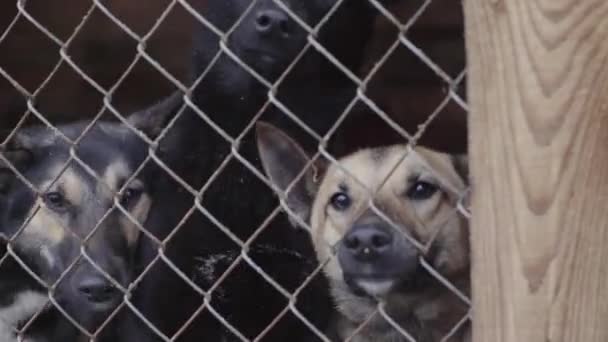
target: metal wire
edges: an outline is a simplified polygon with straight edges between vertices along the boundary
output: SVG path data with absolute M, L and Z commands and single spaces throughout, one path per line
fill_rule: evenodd
M 38 189 L 21 174 L 1 152 L 24 126 L 27 118 L 33 116 L 56 134 L 57 138 L 70 145 L 70 156 L 53 182 L 57 181 L 70 165 L 79 165 L 102 185 L 103 179 L 77 155 L 76 150 L 82 140 L 99 121 L 106 110 L 149 145 L 148 155 L 131 180 L 148 164 L 155 164 L 193 196 L 192 206 L 181 221 L 164 240 L 158 240 L 120 204 L 120 196 L 123 190 L 113 191 L 114 203 L 104 216 L 115 210 L 122 212 L 144 235 L 152 240 L 158 249 L 158 255 L 128 287 L 123 286 L 102 268 L 87 251 L 85 246 L 100 226 L 102 219 L 82 241 L 81 253 L 54 283 L 48 284 L 33 271 L 14 249 L 14 243 L 41 208 L 33 209 L 16 234 L 8 240 L 7 253 L 0 258 L 0 266 L 12 258 L 30 275 L 48 290 L 49 305 L 53 306 L 89 340 L 95 341 L 121 309 L 129 309 L 163 341 L 174 341 L 184 333 L 200 312 L 207 311 L 239 340 L 250 341 L 211 304 L 211 296 L 239 264 L 246 264 L 286 299 L 288 304 L 276 317 L 253 341 L 263 340 L 267 333 L 288 313 L 298 318 L 323 341 L 332 340 L 318 329 L 297 307 L 299 296 L 313 278 L 321 275 L 323 267 L 331 260 L 324 260 L 294 292 L 287 290 L 250 256 L 253 242 L 266 228 L 271 221 L 284 210 L 310 230 L 309 226 L 287 207 L 285 193 L 280 196 L 281 202 L 245 242 L 203 205 L 201 200 L 208 188 L 218 180 L 230 163 L 239 162 L 263 182 L 279 191 L 239 150 L 241 140 L 254 129 L 256 123 L 267 107 L 274 106 L 318 142 L 318 151 L 313 158 L 323 158 L 357 181 L 368 192 L 370 208 L 398 231 L 403 232 L 402 227 L 373 202 L 377 192 L 397 168 L 402 160 L 414 153 L 413 148 L 450 102 L 454 102 L 466 112 L 468 103 L 457 93 L 467 73 L 464 69 L 453 78 L 407 35 L 411 29 L 435 0 L 425 0 L 405 22 L 398 18 L 378 0 L 368 0 L 379 16 L 383 16 L 400 34 L 365 75 L 358 75 L 340 62 L 318 39 L 318 33 L 339 10 L 346 0 L 338 0 L 332 8 L 315 26 L 311 26 L 281 0 L 272 0 L 308 33 L 306 44 L 283 74 L 274 81 L 266 80 L 227 46 L 228 38 L 259 0 L 254 0 L 230 29 L 223 32 L 185 0 L 173 0 L 168 3 L 152 27 L 143 35 L 137 34 L 108 7 L 105 1 L 93 0 L 85 15 L 66 40 L 60 38 L 28 11 L 27 0 L 16 0 L 17 13 L 0 37 L 0 44 L 14 33 L 17 22 L 25 20 L 55 44 L 61 58 L 36 89 L 30 91 L 11 76 L 10 70 L 0 67 L 0 76 L 7 80 L 27 101 L 27 108 L 20 121 L 0 147 L 0 163 L 5 164 L 23 182 L 39 196 L 48 189 Z M 408 132 L 376 103 L 366 92 L 375 76 L 397 49 L 405 48 L 429 68 L 445 85 L 448 92 L 413 134 Z M 349 116 L 356 103 L 363 103 L 370 111 L 398 133 L 409 146 L 406 152 L 379 187 L 371 189 L 327 150 L 328 143 Z M 312 49 L 332 64 L 348 78 L 356 88 L 354 96 L 331 128 L 322 134 L 306 124 L 298 115 L 277 97 L 277 90 L 304 54 Z M 192 91 L 208 74 L 221 55 L 227 56 L 267 90 L 267 101 L 238 136 L 232 136 L 211 119 L 191 98 Z M 230 152 L 201 188 L 194 189 L 156 155 L 158 144 L 187 110 L 192 110 L 231 146 Z M 220 51 L 192 85 L 184 84 L 148 52 L 147 43 L 171 13 L 179 8 L 184 10 L 218 37 Z M 184 103 L 176 116 L 158 137 L 152 139 L 132 125 L 113 103 L 112 98 L 139 61 L 145 61 L 167 79 L 173 86 L 184 94 Z M 241 248 L 226 270 L 209 289 L 202 289 L 165 254 L 165 247 L 195 212 L 201 213 Z M 205 299 L 192 317 L 172 336 L 165 336 L 131 301 L 131 293 L 157 263 L 163 263 Z M 94 12 L 98 10 L 137 44 L 136 54 L 127 68 L 111 86 L 106 88 L 85 71 L 70 54 L 70 47 Z M 35 107 L 37 99 L 62 66 L 68 66 L 103 97 L 103 105 L 78 137 L 69 139 Z M 58 285 L 79 262 L 87 262 L 123 293 L 123 301 L 96 331 L 88 331 L 57 301 L 55 292 Z M 357 337 L 375 317 L 382 317 L 402 335 L 403 341 L 416 341 L 412 334 L 404 329 L 386 309 L 386 303 L 379 301 L 375 312 L 355 329 L 347 340 L 359 341 Z M 436 281 L 467 305 L 471 305 L 468 295 L 435 269 L 431 263 L 423 257 L 420 263 Z M 468 189 L 458 195 L 451 215 L 461 215 L 466 221 L 470 216 L 466 201 Z M 469 310 L 446 334 L 440 341 L 448 341 L 473 318 Z M 418 241 L 416 236 L 405 233 L 407 239 L 423 252 L 430 251 L 439 232 L 435 232 L 431 241 Z M 39 314 L 37 314 L 15 331 L 21 339 Z

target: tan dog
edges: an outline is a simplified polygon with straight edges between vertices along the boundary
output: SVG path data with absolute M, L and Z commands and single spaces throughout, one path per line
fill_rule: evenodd
M 469 291 L 469 253 L 467 220 L 455 210 L 459 197 L 466 191 L 464 158 L 458 158 L 421 148 L 410 150 L 404 145 L 363 150 L 339 160 L 339 166 L 333 164 L 328 167 L 317 161 L 312 162 L 296 143 L 275 127 L 260 122 L 257 128 L 259 150 L 263 166 L 275 186 L 284 194 L 286 189 L 288 194 L 284 203 L 299 221 L 310 225 L 314 245 L 320 261 L 327 261 L 323 269 L 330 281 L 332 294 L 341 316 L 336 318 L 328 333 L 331 339 L 357 341 L 416 341 L 420 342 L 451 341 L 466 341 L 470 339 L 467 325 L 451 332 L 468 313 L 467 299 Z M 460 296 L 454 293 L 424 267 L 425 263 L 458 289 Z

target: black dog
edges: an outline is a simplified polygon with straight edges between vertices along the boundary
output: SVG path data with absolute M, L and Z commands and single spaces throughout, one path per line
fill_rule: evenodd
M 219 50 L 220 39 L 213 30 L 202 26 L 196 33 L 193 61 L 193 79 L 198 82 L 192 95 L 197 109 L 183 111 L 161 146 L 161 158 L 180 179 L 167 176 L 157 181 L 166 194 L 154 206 L 147 224 L 160 240 L 169 237 L 163 247 L 143 240 L 140 256 L 142 270 L 158 255 L 159 246 L 171 262 L 157 261 L 147 273 L 135 296 L 135 303 L 145 318 L 159 330 L 153 331 L 138 318 L 128 323 L 126 340 L 155 340 L 157 331 L 170 338 L 179 333 L 179 341 L 221 340 L 234 337 L 234 329 L 248 339 L 263 335 L 265 341 L 306 340 L 316 339 L 315 334 L 288 307 L 291 299 L 296 300 L 296 310 L 322 331 L 332 310 L 324 278 L 317 276 L 294 298 L 288 298 L 280 291 L 295 292 L 314 271 L 317 262 L 305 232 L 293 233 L 283 215 L 268 219 L 278 204 L 271 190 L 244 165 L 230 155 L 233 145 L 243 158 L 261 171 L 252 131 L 245 133 L 236 145 L 223 137 L 224 132 L 234 138 L 240 135 L 259 112 L 264 120 L 272 122 L 294 135 L 308 147 L 319 144 L 274 105 L 266 106 L 268 89 L 257 77 L 276 82 L 305 48 L 309 34 L 290 14 L 295 15 L 312 28 L 321 22 L 338 2 L 334 0 L 282 1 L 291 13 L 286 12 L 272 0 L 259 0 L 250 8 L 251 1 L 210 0 L 203 15 L 220 30 L 227 32 L 236 24 L 227 39 L 227 47 L 240 61 Z M 355 96 L 356 86 L 343 71 L 310 46 L 282 80 L 276 94 L 277 99 L 321 136 L 329 129 Z M 343 66 L 355 73 L 361 65 L 366 45 L 372 33 L 375 11 L 366 0 L 346 0 L 341 3 L 320 30 L 315 39 L 338 59 Z M 221 129 L 221 134 L 201 118 L 201 112 Z M 251 242 L 245 248 L 232 237 Z M 265 277 L 271 277 L 282 289 L 277 289 Z M 247 250 L 248 261 L 240 254 L 243 248 Z M 204 292 L 212 289 L 205 302 Z M 253 70 L 254 74 L 242 66 L 241 62 Z

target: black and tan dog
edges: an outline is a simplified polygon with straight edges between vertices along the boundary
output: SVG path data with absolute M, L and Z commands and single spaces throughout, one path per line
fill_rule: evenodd
M 72 152 L 82 163 L 71 157 L 70 144 L 56 131 L 39 125 L 20 130 L 2 150 L 5 160 L 0 163 L 0 294 L 0 342 L 16 342 L 18 334 L 27 341 L 63 342 L 77 340 L 80 331 L 65 317 L 65 313 L 90 333 L 94 333 L 117 308 L 125 294 L 121 291 L 130 283 L 132 257 L 140 231 L 138 225 L 144 223 L 151 204 L 152 174 L 137 171 L 147 155 L 148 145 L 124 123 L 98 122 L 73 147 Z M 135 114 L 130 119 L 133 127 L 150 136 L 159 133 L 164 118 L 171 114 L 168 104 L 173 98 L 155 107 Z M 87 124 L 83 122 L 58 126 L 58 130 L 70 139 L 76 139 L 86 130 Z M 63 310 L 62 314 L 49 299 L 49 292 Z M 76 260 L 82 252 L 88 256 Z M 27 182 L 16 175 L 16 169 Z M 8 255 L 9 246 L 13 253 Z
M 469 292 L 469 254 L 467 221 L 454 210 L 461 195 L 466 190 L 464 160 L 421 148 L 409 149 L 404 145 L 363 150 L 341 159 L 338 165 L 326 166 L 319 162 L 312 162 L 298 145 L 281 131 L 267 124 L 258 124 L 257 131 L 260 154 L 264 168 L 271 180 L 282 193 L 287 190 L 285 203 L 299 221 L 310 225 L 314 246 L 320 260 L 328 260 L 323 269 L 330 282 L 332 295 L 339 312 L 329 334 L 333 340 L 368 341 L 409 341 L 428 342 L 469 340 L 468 328 L 451 331 L 467 314 L 468 307 L 466 301 L 445 286 L 423 266 L 424 261 L 466 296 Z M 381 311 L 391 318 L 386 320 Z

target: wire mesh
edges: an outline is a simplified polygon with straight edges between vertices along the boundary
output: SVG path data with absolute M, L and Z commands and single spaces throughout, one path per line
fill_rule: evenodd
M 10 305 L 0 300 L 0 323 L 0 341 L 27 340 L 37 321 L 47 319 L 50 311 L 55 310 L 88 341 L 104 341 L 106 333 L 121 339 L 120 316 L 128 311 L 158 339 L 165 341 L 188 340 L 188 330 L 197 324 L 197 317 L 205 312 L 222 326 L 223 340 L 262 341 L 272 338 L 272 330 L 289 315 L 299 320 L 321 341 L 371 341 L 375 335 L 386 341 L 465 341 L 472 314 L 466 309 L 459 317 L 436 318 L 439 329 L 427 329 L 423 326 L 409 332 L 411 315 L 441 316 L 452 308 L 434 308 L 437 312 L 410 313 L 417 300 L 433 301 L 436 297 L 409 298 L 396 313 L 389 299 L 368 298 L 376 307 L 359 321 L 348 321 L 347 328 L 342 327 L 338 337 L 315 323 L 315 319 L 300 309 L 301 295 L 329 264 L 338 260 L 335 254 L 327 260 L 320 260 L 303 282 L 291 289 L 283 285 L 253 255 L 272 255 L 281 264 L 281 257 L 301 257 L 298 251 L 279 250 L 274 246 L 256 243 L 276 217 L 286 214 L 306 228 L 309 239 L 315 228 L 290 208 L 287 194 L 276 186 L 242 148 L 269 107 L 278 108 L 283 118 L 315 142 L 316 147 L 312 159 L 322 159 L 355 180 L 365 190 L 366 208 L 401 233 L 419 250 L 419 267 L 441 287 L 440 295 L 451 294 L 451 302 L 470 308 L 468 285 L 454 283 L 437 268 L 430 256 L 445 247 L 445 241 L 436 242 L 444 224 L 424 242 L 377 203 L 378 193 L 402 164 L 416 156 L 427 169 L 433 169 L 416 150 L 417 146 L 451 105 L 466 113 L 467 105 L 462 91 L 466 70 L 448 71 L 411 37 L 411 31 L 432 6 L 442 9 L 443 0 L 426 0 L 406 5 L 411 7 L 406 17 L 396 15 L 392 8 L 401 1 L 366 0 L 374 14 L 398 33 L 366 70 L 352 70 L 327 48 L 319 37 L 321 32 L 349 0 L 336 0 L 315 24 L 303 17 L 292 1 L 270 0 L 306 33 L 306 43 L 277 78 L 268 79 L 228 44 L 233 33 L 264 0 L 251 0 L 229 29 L 220 28 L 207 17 L 207 13 L 186 0 L 173 0 L 164 2 L 154 22 L 147 30 L 136 30 L 116 13 L 111 1 L 90 0 L 80 21 L 68 35 L 54 33 L 34 14 L 28 1 L 17 0 L 15 15 L 0 36 L 0 46 L 17 32 L 18 23 L 29 25 L 51 42 L 59 57 L 49 73 L 32 90 L 13 76 L 11 69 L 0 66 L 0 74 L 25 100 L 26 108 L 1 145 L 0 166 L 35 193 L 34 207 L 28 210 L 19 227 L 0 228 L 6 249 L 0 260 L 0 265 L 18 264 L 43 292 L 46 299 L 32 312 L 14 319 Z M 21 238 L 26 239 L 28 228 L 45 213 L 53 210 L 42 198 L 74 167 L 81 169 L 110 192 L 111 204 L 84 235 L 75 234 L 70 226 L 62 225 L 62 229 L 80 244 L 79 255 L 65 266 L 58 277 L 50 280 L 33 269 L 30 256 L 19 250 Z M 321 56 L 342 74 L 356 91 L 325 132 L 317 131 L 281 98 L 280 92 L 305 54 L 311 51 Z M 442 87 L 441 98 L 411 132 L 404 127 L 403 122 L 385 109 L 370 93 L 381 70 L 398 51 L 404 49 L 436 76 Z M 363 104 L 367 113 L 395 132 L 407 147 L 380 184 L 372 186 L 343 164 L 344 160 L 331 150 L 332 141 L 353 115 L 353 108 Z M 204 110 L 194 95 L 222 56 L 228 58 L 257 82 L 266 91 L 264 103 L 238 132 L 220 125 L 214 116 Z M 240 236 L 205 204 L 213 194 L 209 189 L 221 182 L 226 170 L 235 163 L 279 194 L 280 202 L 247 237 Z M 150 52 L 149 43 L 172 14 L 179 10 L 215 35 L 219 43 L 217 54 L 193 82 L 185 81 Z M 150 164 L 158 168 L 192 199 L 182 217 L 166 236 L 159 238 L 122 201 L 128 187 Z M 193 113 L 230 148 L 202 184 L 194 186 L 165 160 L 161 146 L 179 124 L 180 117 Z M 128 113 L 117 106 L 114 101 L 127 80 L 140 63 L 147 63 L 168 82 L 182 101 L 173 118 L 153 137 L 132 121 Z M 140 232 L 140 239 L 148 239 L 157 253 L 127 284 L 116 279 L 88 252 L 91 242 L 109 216 L 117 210 Z M 114 82 L 100 82 L 84 68 L 71 53 L 71 49 L 94 14 L 100 14 L 136 44 L 134 57 Z M 230 296 L 222 284 L 245 266 L 252 271 L 275 290 L 287 303 L 266 326 L 253 335 L 241 331 L 226 312 L 216 306 L 216 296 Z M 106 123 L 108 112 L 111 121 L 117 122 L 129 134 L 136 135 L 146 146 L 145 155 L 121 187 L 108 183 L 108 179 L 80 156 L 79 148 L 95 128 Z M 188 320 L 170 332 L 158 327 L 134 301 L 133 294 L 157 265 L 166 267 L 202 299 Z M 38 104 L 41 93 L 47 90 L 62 68 L 67 68 L 103 98 L 101 106 L 76 135 L 65 134 L 65 125 L 52 122 Z M 202 286 L 191 273 L 185 272 L 167 252 L 168 246 L 181 241 L 176 237 L 193 215 L 201 215 L 234 244 L 237 248 L 199 258 L 196 274 L 213 274 L 220 263 L 225 265 L 209 286 Z M 82 262 L 89 264 L 120 293 L 121 301 L 109 310 L 102 321 L 88 326 L 67 307 L 58 288 L 71 279 Z M 32 119 L 52 133 L 55 145 L 67 146 L 69 154 L 53 177 L 42 187 L 31 180 L 11 158 L 11 145 Z M 450 212 L 441 220 L 468 220 L 467 189 L 447 189 L 456 193 Z M 438 171 L 433 174 L 443 184 L 452 184 Z M 250 189 L 242 189 L 244 201 L 256 199 L 249 195 Z M 14 200 L 9 191 L 1 196 Z M 245 283 L 238 291 L 250 291 Z M 171 293 L 158 293 L 170 297 Z

